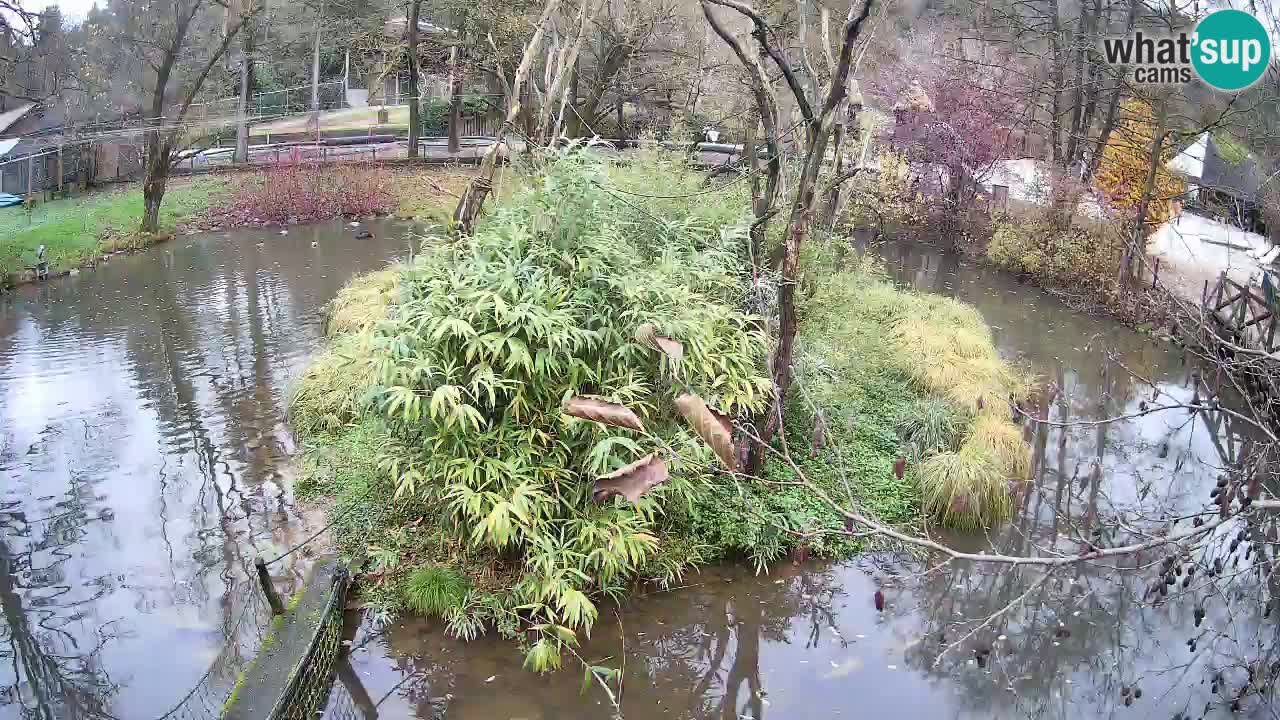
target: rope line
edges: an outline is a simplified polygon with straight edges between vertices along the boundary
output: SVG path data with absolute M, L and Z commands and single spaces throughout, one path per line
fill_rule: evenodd
M 296 552 L 330 529 L 357 507 L 357 503 L 367 498 L 375 488 L 375 484 L 370 484 L 363 493 L 354 500 L 344 509 L 334 515 L 330 521 L 310 536 L 272 559 L 265 562 L 266 566 L 273 564 Z

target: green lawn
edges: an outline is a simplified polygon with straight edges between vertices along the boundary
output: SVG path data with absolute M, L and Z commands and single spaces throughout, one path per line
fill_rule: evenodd
M 122 188 L 93 192 L 76 197 L 39 203 L 30 213 L 22 206 L 0 209 L 0 283 L 12 273 L 34 265 L 37 248 L 44 244 L 51 271 L 77 267 L 95 255 L 120 247 L 133 245 L 134 235 L 142 216 L 142 192 L 139 184 Z M 170 232 L 177 223 L 207 208 L 211 198 L 224 192 L 228 185 L 226 178 L 208 177 L 189 181 L 181 180 L 172 182 L 164 198 L 161 214 L 162 232 Z

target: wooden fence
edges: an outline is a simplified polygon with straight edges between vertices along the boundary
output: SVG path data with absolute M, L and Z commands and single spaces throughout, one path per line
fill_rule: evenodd
M 1203 295 L 1203 302 L 1206 313 L 1217 321 L 1223 330 L 1231 335 L 1235 344 L 1269 353 L 1275 352 L 1278 320 L 1276 301 L 1274 292 L 1265 294 L 1252 287 L 1231 280 L 1223 272 L 1212 288 L 1206 283 Z

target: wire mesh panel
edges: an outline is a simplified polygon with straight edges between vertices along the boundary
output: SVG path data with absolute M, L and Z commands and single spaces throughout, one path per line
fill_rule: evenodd
M 217 720 L 222 717 L 224 704 L 232 693 L 241 674 L 250 663 L 271 619 L 270 611 L 261 595 L 249 581 L 243 581 L 231 596 L 244 599 L 244 604 L 232 624 L 227 630 L 223 648 L 206 673 L 172 708 L 155 720 Z
M 337 662 L 341 654 L 345 599 L 349 576 L 344 568 L 339 568 L 335 574 L 332 588 L 317 625 L 314 636 L 300 662 L 296 665 L 285 689 L 269 717 L 273 720 L 309 720 L 325 706 Z

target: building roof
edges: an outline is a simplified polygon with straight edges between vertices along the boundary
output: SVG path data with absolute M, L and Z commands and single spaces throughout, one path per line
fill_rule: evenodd
M 384 23 L 383 30 L 385 36 L 391 38 L 404 37 L 408 23 L 407 19 L 402 17 L 390 18 Z M 419 19 L 418 26 L 420 35 L 426 37 L 451 34 L 452 30 L 435 24 L 425 19 Z
M 18 107 L 0 114 L 0 134 L 16 122 L 22 118 L 35 107 L 35 103 L 30 103 Z
M 1167 166 L 1188 176 L 1190 182 L 1201 187 L 1225 192 L 1241 198 L 1251 199 L 1256 196 L 1261 184 L 1261 171 L 1256 157 L 1230 139 L 1217 137 L 1206 131 L 1198 137 L 1186 148 L 1169 162 Z

